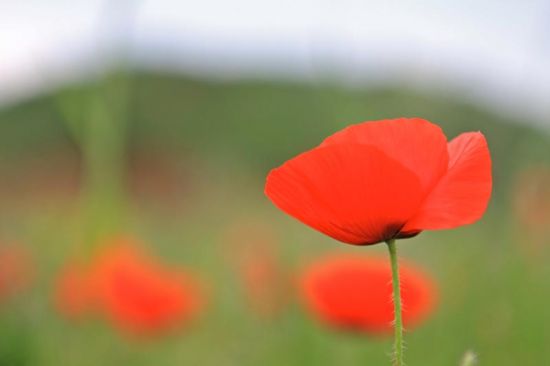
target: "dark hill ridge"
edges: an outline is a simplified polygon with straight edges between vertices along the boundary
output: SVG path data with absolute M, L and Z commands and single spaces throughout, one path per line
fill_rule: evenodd
M 547 134 L 524 123 L 503 117 L 469 104 L 436 96 L 430 96 L 403 89 L 382 89 L 352 90 L 330 85 L 310 85 L 253 81 L 237 83 L 221 83 L 195 80 L 176 75 L 142 73 L 132 75 L 128 118 L 130 122 L 129 144 L 134 150 L 144 145 L 157 145 L 184 154 L 190 151 L 211 158 L 235 159 L 258 174 L 263 174 L 270 168 L 301 151 L 314 146 L 329 134 L 349 124 L 367 119 L 371 120 L 403 116 L 419 116 L 440 124 L 450 138 L 463 131 L 480 130 L 486 134 L 493 156 L 496 191 L 502 191 L 507 186 L 514 171 L 528 161 L 550 161 L 550 139 Z M 40 153 L 61 147 L 76 148 L 62 122 L 62 116 L 56 105 L 57 93 L 36 98 L 0 111 L 0 161 L 7 164 L 28 154 Z M 92 85 L 77 85 L 60 91 L 74 100 L 74 109 L 82 106 L 82 96 L 89 94 Z

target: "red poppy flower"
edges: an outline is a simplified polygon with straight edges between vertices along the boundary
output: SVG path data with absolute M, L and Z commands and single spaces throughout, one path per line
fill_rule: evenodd
M 463 133 L 448 143 L 445 136 L 439 127 L 425 120 L 417 118 L 365 122 L 351 126 L 327 138 L 321 145 L 290 160 L 270 172 L 265 189 L 266 195 L 283 211 L 313 228 L 342 242 L 359 245 L 373 244 L 391 239 L 411 237 L 426 229 L 447 229 L 475 222 L 481 217 L 487 206 L 492 187 L 490 155 L 485 138 L 480 132 Z
M 392 332 L 392 323 L 394 316 L 391 281 L 392 277 L 390 264 L 382 258 L 369 256 L 335 254 L 327 256 L 313 263 L 302 272 L 300 287 L 305 305 L 314 315 L 327 324 L 340 328 L 349 329 L 375 334 L 386 334 Z M 410 327 L 417 324 L 433 311 L 437 296 L 435 285 L 427 275 L 414 266 L 405 262 L 401 264 L 400 270 L 402 298 L 404 309 L 402 313 L 405 326 Z
M 72 320 L 77 320 L 83 318 L 91 313 L 94 303 L 95 296 L 89 273 L 89 269 L 85 266 L 77 262 L 70 262 L 62 270 L 57 280 L 54 295 L 55 306 L 59 313 Z
M 99 303 L 101 308 L 112 321 L 122 329 L 137 335 L 149 335 L 173 329 L 190 320 L 199 312 L 203 303 L 202 296 L 197 283 L 191 275 L 183 271 L 169 269 L 155 262 L 130 243 L 110 247 L 99 257 L 94 267 L 94 279 Z

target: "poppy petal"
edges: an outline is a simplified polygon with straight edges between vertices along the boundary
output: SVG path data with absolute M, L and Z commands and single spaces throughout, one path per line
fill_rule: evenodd
M 447 139 L 440 127 L 423 119 L 417 118 L 399 118 L 399 119 L 365 122 L 350 126 L 328 137 L 320 146 L 325 146 L 330 144 L 355 143 L 370 145 L 376 147 L 415 173 L 419 178 L 423 189 L 428 192 L 443 175 L 447 169 L 448 162 Z
M 417 215 L 405 225 L 403 230 L 448 229 L 475 222 L 481 217 L 486 209 L 492 191 L 491 160 L 490 155 L 485 137 L 479 132 L 462 133 L 448 144 L 449 158 L 449 165 L 448 170 L 444 177 L 440 180 L 426 199 Z
M 271 171 L 266 182 L 265 193 L 280 209 L 309 226 L 340 241 L 352 244 L 373 244 L 394 237 L 405 223 L 416 213 L 424 196 L 418 177 L 408 169 L 373 146 L 357 144 L 333 144 L 327 146 L 315 148 L 288 161 L 280 167 Z

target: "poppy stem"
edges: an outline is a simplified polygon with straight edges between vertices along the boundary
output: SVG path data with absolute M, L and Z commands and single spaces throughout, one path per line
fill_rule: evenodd
M 394 346 L 394 355 L 393 366 L 403 366 L 403 332 L 402 313 L 401 294 L 398 263 L 397 252 L 394 238 L 386 241 L 389 250 L 392 270 L 393 304 L 394 302 L 394 329 L 395 333 Z

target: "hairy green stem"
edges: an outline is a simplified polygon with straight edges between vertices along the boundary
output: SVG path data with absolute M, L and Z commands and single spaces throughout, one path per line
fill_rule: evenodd
M 391 263 L 392 273 L 393 301 L 394 305 L 394 330 L 395 332 L 393 366 L 403 366 L 403 330 L 402 313 L 401 294 L 397 253 L 395 242 L 395 239 L 391 239 L 386 242 L 389 250 Z

